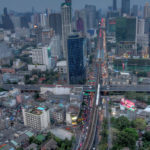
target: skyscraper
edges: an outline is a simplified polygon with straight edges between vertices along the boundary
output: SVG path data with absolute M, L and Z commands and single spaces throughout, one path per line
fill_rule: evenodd
M 122 0 L 122 8 L 121 9 L 122 15 L 127 14 L 125 15 L 130 15 L 130 0 Z
M 71 4 L 72 3 L 71 0 L 65 0 L 66 3 L 70 3 Z
M 84 32 L 85 34 L 87 31 L 87 18 L 86 9 L 82 9 L 79 13 L 79 17 L 83 20 Z
M 11 19 L 9 15 L 8 16 L 7 8 L 4 8 L 4 13 L 2 17 L 2 27 L 7 30 L 12 30 L 13 31 L 14 30 L 14 26 Z
M 72 15 L 71 10 L 71 1 L 69 1 L 65 0 L 68 2 L 62 3 L 61 8 L 62 25 L 62 40 L 63 52 L 63 56 L 66 60 L 67 56 L 67 40 L 68 36 L 71 32 L 71 23 L 72 17 L 71 13 Z
M 113 11 L 117 11 L 117 0 L 113 0 Z
M 138 5 L 133 5 L 132 12 L 132 16 L 138 16 Z
M 136 52 L 137 48 L 137 18 L 135 17 L 118 17 L 116 20 L 116 34 L 117 50 L 117 54 L 119 55 L 123 55 L 125 53 L 132 54 L 130 55 L 135 55 L 137 51 Z
M 48 18 L 46 13 L 41 13 L 40 16 L 40 23 L 41 27 L 46 27 L 48 22 Z
M 146 18 L 150 18 L 150 8 L 149 3 L 146 3 L 144 7 L 144 16 L 145 20 Z
M 55 34 L 60 35 L 61 37 L 62 33 L 62 28 L 61 24 L 62 24 L 61 18 L 61 14 L 59 13 L 53 13 L 49 15 L 49 25 L 51 29 L 52 27 L 55 32 Z
M 76 22 L 76 27 L 78 32 L 80 32 L 84 33 L 84 24 L 82 18 L 79 17 L 77 21 Z
M 88 29 L 91 29 L 96 27 L 96 6 L 92 5 L 85 5 L 86 13 L 87 17 L 86 15 L 87 19 L 87 25 Z
M 85 80 L 86 75 L 86 71 L 85 66 L 86 68 L 85 59 L 86 54 L 85 56 L 86 50 L 85 52 L 86 46 L 86 42 L 84 38 L 83 37 L 79 37 L 79 35 L 77 34 L 72 34 L 74 35 L 70 35 L 68 39 L 68 80 L 70 84 L 83 84 Z

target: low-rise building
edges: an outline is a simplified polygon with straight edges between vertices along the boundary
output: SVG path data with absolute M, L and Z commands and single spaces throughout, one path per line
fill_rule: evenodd
M 42 146 L 41 150 L 56 150 L 58 148 L 57 143 L 57 142 L 52 139 L 50 140 L 44 144 Z
M 63 74 L 67 74 L 67 62 L 65 61 L 60 61 L 56 63 L 58 64 L 56 66 L 58 73 Z
M 67 110 L 66 115 L 66 124 L 69 125 L 77 125 L 77 121 L 80 110 L 80 107 L 77 105 L 70 105 Z
M 36 108 L 27 109 L 23 108 L 22 111 L 23 115 L 24 125 L 27 126 L 34 128 L 38 130 L 42 130 L 50 127 L 50 115 L 49 110 L 48 108 L 38 107 L 34 107 Z
M 8 82 L 12 83 L 16 83 L 20 81 L 24 81 L 24 76 L 21 76 L 16 74 L 4 73 L 2 77 L 3 78 L 3 82 L 6 83 L 10 83 Z
M 35 70 L 46 71 L 47 68 L 46 65 L 28 65 L 28 70 L 30 71 Z
M 65 112 L 63 108 L 58 108 L 54 110 L 53 113 L 53 119 L 58 123 L 63 123 L 65 119 Z

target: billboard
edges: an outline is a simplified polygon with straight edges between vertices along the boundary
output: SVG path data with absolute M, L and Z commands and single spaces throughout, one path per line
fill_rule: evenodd
M 132 101 L 124 99 L 125 98 L 122 98 L 120 104 L 121 102 L 121 105 L 128 109 L 132 111 L 135 111 L 135 103 L 132 102 Z

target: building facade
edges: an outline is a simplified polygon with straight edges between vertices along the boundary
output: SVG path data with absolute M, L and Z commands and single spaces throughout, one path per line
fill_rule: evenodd
M 60 35 L 61 37 L 62 33 L 62 28 L 61 24 L 62 24 L 61 18 L 61 14 L 59 13 L 53 13 L 49 15 L 49 24 L 50 28 L 52 28 L 55 32 L 56 35 Z
M 85 5 L 86 12 L 87 18 L 87 27 L 88 29 L 92 29 L 96 27 L 96 6 L 92 5 Z
M 144 7 L 144 16 L 145 20 L 146 18 L 150 18 L 150 7 L 148 2 L 147 2 Z
M 125 15 L 130 15 L 130 0 L 122 0 L 122 4 L 120 5 L 122 5 L 121 10 L 122 15 L 127 14 Z
M 66 60 L 67 58 L 67 39 L 70 34 L 72 29 L 71 26 L 72 15 L 71 10 L 71 3 L 70 3 L 66 2 L 68 3 L 63 3 L 61 6 L 61 10 L 62 26 L 62 42 L 63 52 L 63 56 Z
M 50 47 L 39 47 L 41 48 L 33 49 L 32 52 L 32 63 L 36 65 L 46 65 L 46 66 L 48 70 L 54 67 L 52 60 L 53 62 L 53 60 L 51 56 L 51 51 Z
M 51 51 L 51 56 L 54 57 L 58 58 L 58 59 L 62 57 L 61 44 L 61 40 L 59 35 L 56 35 L 52 37 L 50 42 L 49 47 Z
M 117 0 L 113 0 L 113 11 L 117 11 Z
M 70 36 L 69 35 L 68 42 L 68 82 L 71 84 L 83 84 L 85 82 L 86 76 L 86 59 L 85 61 L 86 52 L 85 47 L 86 49 L 86 43 L 84 38 L 83 37 L 79 37 L 79 35 L 78 34 L 74 34 Z
M 136 55 L 137 53 L 137 26 L 138 22 L 136 17 L 118 17 L 116 20 L 116 35 L 117 49 L 116 53 L 118 56 L 122 56 L 123 54 L 127 54 L 131 56 Z
M 50 127 L 50 116 L 49 109 L 44 108 L 40 107 L 36 107 L 38 108 L 26 109 L 23 108 L 22 110 L 24 123 L 25 126 L 28 126 L 38 130 L 42 130 L 46 129 Z

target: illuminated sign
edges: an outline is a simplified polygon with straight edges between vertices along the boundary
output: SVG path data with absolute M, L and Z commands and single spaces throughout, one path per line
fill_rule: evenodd
M 126 100 L 123 98 L 122 97 L 120 104 L 121 102 L 121 105 L 128 109 L 132 111 L 135 111 L 135 103 L 131 102 L 130 100 Z
M 116 21 L 115 20 L 111 20 L 110 22 L 109 20 L 109 24 L 116 24 Z
M 77 122 L 72 122 L 72 125 L 77 125 Z
M 72 121 L 73 121 L 77 120 L 77 116 L 73 116 L 75 117 L 72 117 Z

